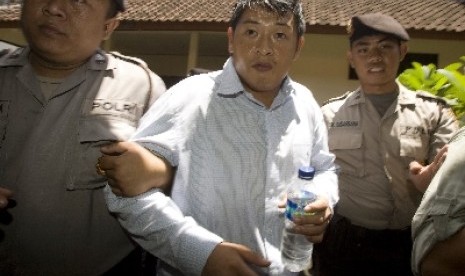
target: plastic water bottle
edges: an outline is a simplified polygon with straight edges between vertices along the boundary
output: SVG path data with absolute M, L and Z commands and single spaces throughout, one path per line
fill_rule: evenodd
M 317 199 L 316 189 L 313 182 L 313 179 L 315 172 L 314 168 L 310 166 L 304 166 L 298 169 L 298 178 L 288 187 L 287 196 L 287 202 L 285 214 L 285 228 L 283 231 L 281 246 L 281 250 L 282 262 L 287 269 L 292 272 L 298 272 L 312 267 L 312 260 L 313 244 L 303 235 L 293 233 L 289 230 L 295 226 L 292 220 L 296 214 L 304 214 L 304 207 Z

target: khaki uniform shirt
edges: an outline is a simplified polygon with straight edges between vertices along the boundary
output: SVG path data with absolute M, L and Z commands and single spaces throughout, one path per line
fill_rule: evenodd
M 337 208 L 337 212 L 348 219 L 354 224 L 372 229 L 401 229 L 409 226 L 414 213 L 420 202 L 422 195 L 408 179 L 409 163 L 415 160 L 427 163 L 433 159 L 439 149 L 446 144 L 458 127 L 455 116 L 445 102 L 425 92 L 415 92 L 411 91 L 402 86 L 397 99 L 388 109 L 382 118 L 371 103 L 359 89 L 338 98 L 331 100 L 322 108 L 328 128 L 330 151 L 336 154 L 336 162 L 341 168 L 339 177 L 340 199 Z
M 412 255 L 412 267 L 413 271 L 416 275 L 420 274 L 419 266 L 422 260 L 437 242 L 445 240 L 465 227 L 465 155 L 463 152 L 465 148 L 465 128 L 462 128 L 454 137 L 450 143 L 447 157 L 444 163 L 439 170 L 425 193 L 424 197 L 413 219 L 412 228 L 413 237 L 414 241 Z
M 100 154 L 99 147 L 108 142 L 128 139 L 138 126 L 139 119 L 147 108 L 166 88 L 160 78 L 148 70 L 142 62 L 116 54 L 109 54 L 99 51 L 86 63 L 65 79 L 47 101 L 42 93 L 39 82 L 28 61 L 29 49 L 20 49 L 0 59 L 0 186 L 13 190 L 17 206 L 9 210 L 14 220 L 9 226 L 0 226 L 5 233 L 5 240 L 0 243 L 0 275 L 8 275 L 7 267 L 13 268 L 30 275 L 98 275 L 112 267 L 130 252 L 134 247 L 118 223 L 107 211 L 102 191 L 107 180 L 96 173 L 95 165 Z

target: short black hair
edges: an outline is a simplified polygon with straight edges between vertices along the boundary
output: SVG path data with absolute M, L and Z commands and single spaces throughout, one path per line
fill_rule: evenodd
M 109 8 L 107 14 L 107 18 L 112 18 L 116 17 L 118 13 L 120 10 L 117 4 L 114 0 L 109 0 L 110 2 Z
M 300 0 L 238 0 L 235 5 L 233 9 L 232 16 L 230 20 L 229 25 L 234 31 L 242 15 L 246 8 L 250 8 L 253 6 L 258 7 L 262 7 L 268 10 L 276 13 L 280 16 L 284 16 L 291 12 L 294 16 L 295 25 L 297 30 L 298 37 L 302 37 L 305 32 L 306 25 L 302 9 L 302 5 Z

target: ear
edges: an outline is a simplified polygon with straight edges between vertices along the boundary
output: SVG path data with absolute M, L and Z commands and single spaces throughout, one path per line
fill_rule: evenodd
M 118 19 L 114 18 L 109 18 L 111 19 L 106 20 L 104 27 L 104 35 L 103 40 L 108 40 L 113 32 L 119 25 L 120 21 Z
M 230 55 L 233 55 L 234 51 L 234 45 L 233 47 L 234 41 L 234 32 L 232 28 L 233 27 L 228 27 L 227 33 L 228 39 L 228 51 Z
M 300 36 L 298 39 L 296 49 L 294 56 L 294 61 L 299 57 L 302 50 L 304 46 L 305 42 L 305 40 L 304 36 Z
M 401 42 L 400 47 L 400 61 L 403 61 L 408 51 L 408 46 L 406 42 Z
M 351 67 L 352 68 L 354 68 L 353 57 L 351 50 L 349 50 L 351 49 L 347 50 L 346 55 L 348 60 Z

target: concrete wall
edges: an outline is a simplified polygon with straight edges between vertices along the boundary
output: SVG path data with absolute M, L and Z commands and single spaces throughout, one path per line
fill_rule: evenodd
M 227 41 L 225 32 L 198 32 L 195 37 L 189 32 L 155 32 L 149 31 L 139 32 L 119 31 L 114 33 L 112 39 L 104 44 L 105 49 L 117 50 L 124 54 L 136 56 L 145 60 L 154 71 L 168 80 L 184 77 L 191 67 L 199 67 L 214 70 L 221 68 L 228 55 L 227 50 Z M 319 104 L 332 97 L 338 96 L 346 91 L 355 89 L 358 85 L 358 81 L 349 79 L 349 67 L 346 56 L 348 44 L 346 36 L 336 35 L 326 35 L 306 34 L 306 43 L 300 57 L 295 63 L 290 74 L 293 79 L 309 87 L 313 92 Z M 409 52 L 416 53 L 438 54 L 438 66 L 442 67 L 450 63 L 457 61 L 459 57 L 465 55 L 465 41 L 418 39 L 413 38 L 409 45 Z M 20 44 L 25 43 L 20 31 L 13 29 L 0 29 L 0 39 Z

